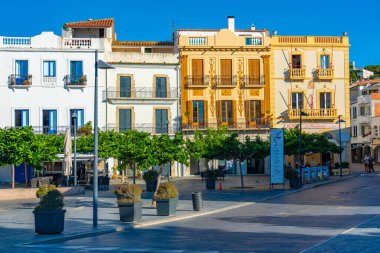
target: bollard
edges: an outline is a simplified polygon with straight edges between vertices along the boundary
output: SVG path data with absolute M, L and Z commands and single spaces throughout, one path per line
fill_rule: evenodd
M 196 211 L 201 211 L 201 210 L 203 206 L 202 200 L 202 196 L 201 192 L 193 192 L 192 194 L 192 198 L 193 210 Z

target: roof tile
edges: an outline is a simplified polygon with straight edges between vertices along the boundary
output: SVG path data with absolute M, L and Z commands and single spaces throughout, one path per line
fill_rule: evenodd
M 66 28 L 67 27 L 76 28 L 80 28 L 99 27 L 109 27 L 113 26 L 114 22 L 114 19 L 112 18 L 108 18 L 106 19 L 92 20 L 73 22 L 65 23 Z

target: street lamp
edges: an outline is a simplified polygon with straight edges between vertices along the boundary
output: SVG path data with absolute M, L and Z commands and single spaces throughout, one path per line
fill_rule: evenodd
M 342 148 L 341 127 L 341 123 L 345 123 L 346 121 L 342 119 L 341 120 L 342 115 L 339 115 L 338 118 L 339 134 L 339 144 L 341 152 L 339 154 L 339 161 L 340 173 L 340 177 L 342 177 L 343 176 L 342 171 Z
M 301 161 L 302 161 L 301 157 L 302 153 L 302 116 L 309 116 L 309 115 L 301 110 L 300 108 L 299 130 L 300 128 L 299 137 L 299 158 L 300 176 L 300 187 L 304 186 L 303 185 L 303 174 Z
M 76 109 L 74 109 L 72 116 L 74 123 L 73 121 L 74 141 L 74 185 L 76 188 L 77 184 L 77 166 L 76 153 L 77 141 L 76 137 L 77 127 L 77 116 Z
M 98 219 L 98 205 L 97 201 L 98 197 L 98 141 L 98 69 L 113 69 L 115 68 L 111 66 L 100 60 L 98 60 L 98 50 L 95 50 L 95 80 L 94 103 L 94 155 L 93 178 L 93 227 L 97 227 Z

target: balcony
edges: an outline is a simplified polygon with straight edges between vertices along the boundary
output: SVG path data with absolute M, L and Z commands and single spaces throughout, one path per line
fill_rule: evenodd
M 208 87 L 209 83 L 209 76 L 201 76 L 193 75 L 189 75 L 185 77 L 185 83 L 188 88 L 204 88 Z
M 69 49 L 67 48 L 74 49 L 103 49 L 104 47 L 104 39 L 100 38 L 64 38 L 63 41 L 63 48 Z
M 55 77 L 44 76 L 42 79 L 42 85 L 45 86 L 52 86 L 56 85 L 57 78 Z
M 305 67 L 301 67 L 299 68 L 290 68 L 289 71 L 289 78 L 292 80 L 304 80 L 306 75 L 305 72 L 306 74 L 306 69 Z
M 357 99 L 357 103 L 358 105 L 369 104 L 371 102 L 371 98 L 370 95 L 360 95 L 362 96 L 358 96 Z
M 116 124 L 114 123 L 110 123 L 106 126 L 101 129 L 104 131 L 110 131 L 112 130 L 118 132 L 123 132 L 129 130 L 136 130 L 142 132 L 146 132 L 152 134 L 167 134 L 171 135 L 176 133 L 178 130 L 178 128 L 176 124 L 163 124 L 157 127 L 155 124 L 149 123 L 134 123 L 131 127 L 121 128 Z
M 219 121 L 216 123 L 210 123 L 206 121 L 200 122 L 194 122 L 190 121 L 182 123 L 182 129 L 185 130 L 205 130 L 210 128 L 225 127 L 228 129 L 250 130 L 257 129 L 268 129 L 270 126 L 270 122 L 266 120 L 263 118 L 258 118 L 253 121 L 249 122 L 236 122 L 232 120 L 232 119 L 226 122 L 223 122 Z
M 126 104 L 139 102 L 155 104 L 153 103 L 171 103 L 174 101 L 179 99 L 179 94 L 177 88 L 172 88 L 168 91 L 157 91 L 150 87 L 136 87 L 135 89 L 122 91 L 113 87 L 103 91 L 103 101 L 107 100 L 114 104 Z
M 233 88 L 237 86 L 237 77 L 236 75 L 230 76 L 224 76 L 218 75 L 214 77 L 214 83 L 216 88 Z
M 74 130 L 73 127 L 73 126 L 36 126 L 30 126 L 35 134 L 65 134 L 66 130 L 67 129 L 71 129 L 72 134 Z M 12 127 L 15 128 L 22 128 L 20 127 Z M 11 127 L 5 127 L 8 128 L 13 128 Z
M 337 119 L 338 116 L 336 108 L 330 108 L 326 109 L 301 109 L 305 113 L 309 115 L 307 116 L 302 116 L 303 119 L 311 119 L 330 120 Z M 288 111 L 288 115 L 290 120 L 296 120 L 300 118 L 300 114 L 301 110 L 300 109 L 289 109 Z
M 264 76 L 256 75 L 258 76 L 249 76 L 245 75 L 244 77 L 243 75 L 242 86 L 242 87 L 249 88 L 253 88 L 264 87 L 265 83 L 264 80 Z
M 66 87 L 71 88 L 82 88 L 86 87 L 87 83 L 87 76 L 85 75 L 80 76 L 82 77 L 76 77 L 68 75 L 67 74 L 64 78 L 65 83 Z
M 320 80 L 329 80 L 333 79 L 334 73 L 334 69 L 332 68 L 322 68 L 318 67 L 317 72 L 317 78 Z
M 9 76 L 9 86 L 12 88 L 28 88 L 32 86 L 32 75 L 19 75 L 13 74 Z
M 32 40 L 31 37 L 0 37 L 0 47 L 3 48 L 30 48 L 32 44 Z
M 371 116 L 369 115 L 358 115 L 356 120 L 357 124 L 370 124 L 371 122 Z

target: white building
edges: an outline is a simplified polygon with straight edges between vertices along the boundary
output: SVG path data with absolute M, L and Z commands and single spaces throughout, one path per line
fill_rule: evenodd
M 61 37 L 50 32 L 43 32 L 39 35 L 32 37 L 0 37 L 0 98 L 0 127 L 15 127 L 32 126 L 35 132 L 51 134 L 64 132 L 66 128 L 73 127 L 74 122 L 71 115 L 76 108 L 77 118 L 77 128 L 81 127 L 89 121 L 93 121 L 94 107 L 95 49 L 99 50 L 99 59 L 103 57 L 105 49 L 110 48 L 114 38 L 113 25 L 113 19 L 66 23 L 63 28 Z M 105 125 L 105 103 L 100 103 L 99 108 L 99 126 Z M 104 72 L 99 70 L 99 102 L 101 99 L 101 92 L 104 88 Z M 0 182 L 10 182 L 10 170 L 1 170 Z M 20 180 L 24 179 L 21 175 Z

